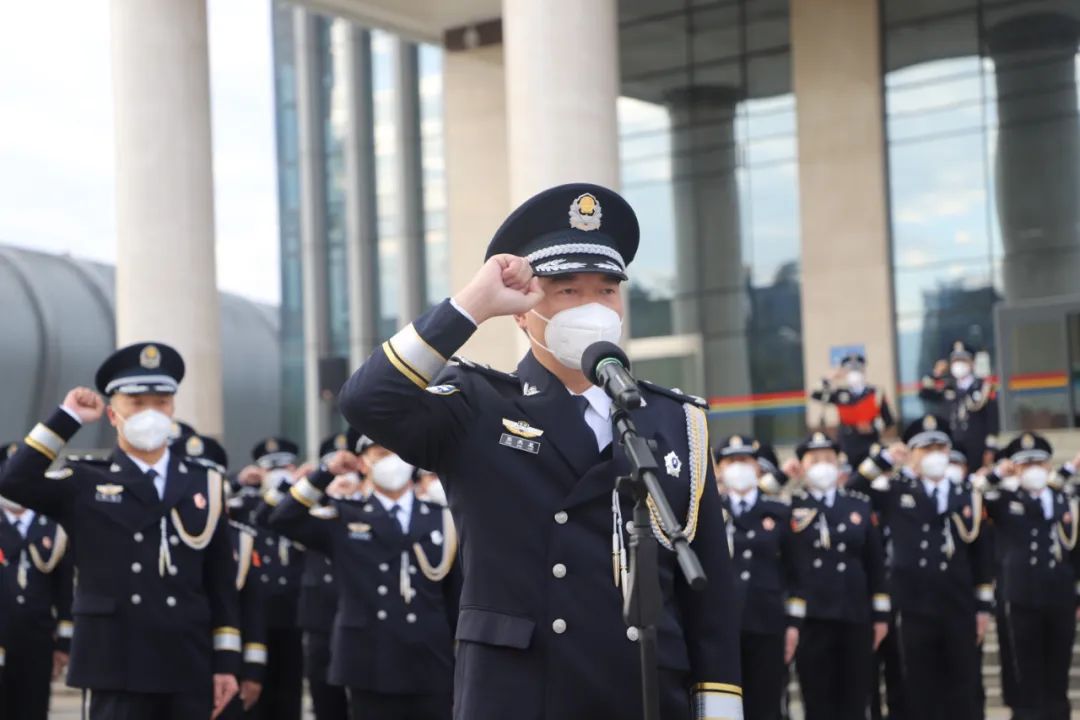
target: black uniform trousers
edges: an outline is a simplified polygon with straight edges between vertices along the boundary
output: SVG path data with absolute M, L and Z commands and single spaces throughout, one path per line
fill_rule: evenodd
M 6 661 L 0 693 L 0 718 L 9 718 L 23 720 L 47 720 L 51 690 L 52 658 L 54 647 L 53 632 L 36 628 L 24 628 L 12 627 L 6 645 Z
M 89 691 L 89 720 L 191 720 L 195 718 L 209 718 L 213 707 L 213 699 L 212 686 L 208 677 L 206 692 L 171 694 L 159 694 L 135 693 L 116 691 Z
M 796 653 L 796 663 L 806 720 L 865 720 L 869 701 L 872 670 L 872 626 L 870 622 L 859 623 L 806 618 L 800 634 L 800 640 Z
M 349 688 L 350 720 L 451 720 L 453 700 L 450 694 L 436 694 L 414 695 L 377 693 Z
M 295 627 L 270 627 L 268 631 L 268 662 L 260 700 L 250 711 L 249 715 L 260 720 L 300 720 L 301 716 L 303 684 L 303 647 L 301 631 Z
M 900 650 L 894 621 L 890 621 L 889 632 L 875 654 L 875 667 L 872 685 L 871 720 L 881 720 L 885 716 L 890 720 L 909 720 L 905 711 Z M 884 697 L 881 696 L 882 678 L 884 679 Z M 882 704 L 888 710 L 883 716 Z
M 903 613 L 897 619 L 897 630 L 903 666 L 907 708 L 910 718 L 921 720 L 974 720 L 978 717 L 977 700 L 978 648 L 976 644 L 975 616 L 963 614 L 924 615 Z
M 1068 698 L 1069 667 L 1071 662 L 1076 622 L 1073 608 L 1069 606 L 1041 608 L 1028 608 L 1009 605 L 1010 641 L 1015 657 L 1016 674 L 1013 701 L 1013 720 L 1067 720 L 1070 716 L 1070 704 Z
M 1012 650 L 1011 633 L 1006 604 L 998 592 L 995 609 L 995 623 L 997 632 L 1001 673 L 1001 682 L 1003 703 L 1011 709 L 1015 704 L 1016 682 L 1015 674 L 1016 663 Z
M 330 662 L 330 634 L 325 632 L 306 631 L 303 638 L 305 674 L 312 699 L 315 720 L 348 720 L 348 701 L 345 688 L 329 684 L 326 679 Z
M 781 698 L 787 675 L 783 659 L 785 642 L 785 632 L 771 634 L 742 632 L 740 640 L 744 720 L 779 720 L 781 709 Z

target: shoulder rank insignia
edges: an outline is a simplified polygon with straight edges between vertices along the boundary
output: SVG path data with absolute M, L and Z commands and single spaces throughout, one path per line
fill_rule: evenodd
M 536 386 L 527 382 L 523 384 L 522 392 L 523 396 L 530 397 L 539 394 L 539 390 Z
M 526 421 L 514 421 L 504 418 L 502 421 L 504 428 L 512 434 L 528 439 L 534 439 L 543 435 L 545 431 L 531 426 Z
M 441 384 L 427 387 L 426 391 L 432 394 L 442 396 L 448 396 L 460 392 L 459 388 L 453 385 L 447 384 Z
M 314 517 L 320 519 L 334 519 L 338 517 L 338 512 L 336 508 L 330 504 L 325 506 L 319 506 L 314 508 L 309 511 L 309 514 Z
M 54 471 L 47 472 L 45 476 L 50 479 L 57 480 L 65 479 L 71 477 L 74 473 L 73 468 L 64 468 Z

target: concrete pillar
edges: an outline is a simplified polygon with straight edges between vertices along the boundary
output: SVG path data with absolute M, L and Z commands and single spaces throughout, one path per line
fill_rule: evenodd
M 349 108 L 345 141 L 346 255 L 348 265 L 349 315 L 349 359 L 351 368 L 357 368 L 373 350 L 377 335 L 378 285 L 377 224 L 372 77 L 370 31 L 351 25 L 345 48 L 346 57 L 342 65 L 344 76 L 342 80 Z
M 747 279 L 741 252 L 741 230 L 738 186 L 735 172 L 738 162 L 735 134 L 736 107 L 740 97 L 735 87 L 695 86 L 672 92 L 666 98 L 672 118 L 672 144 L 679 281 L 673 309 L 676 334 L 692 334 L 701 336 L 705 362 L 705 389 L 712 395 L 743 395 L 751 393 L 748 348 L 746 333 L 748 317 Z
M 481 266 L 487 246 L 494 232 L 511 210 L 507 141 L 506 92 L 502 45 L 495 45 L 476 49 L 445 52 L 443 68 L 444 96 L 444 143 L 446 168 L 447 214 L 451 292 L 457 291 L 469 281 Z M 497 318 L 485 323 L 461 351 L 462 355 L 504 370 L 514 370 L 524 351 L 518 338 L 519 331 L 509 318 Z
M 319 362 L 328 352 L 326 276 L 325 183 L 323 169 L 323 126 L 319 98 L 321 78 L 317 56 L 316 15 L 297 6 L 293 16 L 300 188 L 301 274 L 301 289 L 304 351 L 305 445 L 308 452 L 314 452 L 330 427 L 332 400 L 321 396 Z
M 619 93 L 618 36 L 616 0 L 590 0 L 586 13 L 580 0 L 503 0 L 511 202 L 516 205 L 542 189 L 565 182 L 588 181 L 615 188 L 619 187 L 618 138 L 616 103 Z
M 418 49 L 416 44 L 396 38 L 392 41 L 394 46 L 395 118 L 396 167 L 398 214 L 401 224 L 399 252 L 399 326 L 403 326 L 421 314 L 426 307 L 426 294 L 425 231 L 423 197 L 418 62 Z
M 1023 16 L 1002 23 L 989 31 L 989 48 L 995 64 L 999 126 L 997 136 L 995 172 L 998 217 L 1005 252 L 1004 267 L 1005 298 L 1008 302 L 1075 293 L 1080 272 L 1080 126 L 1076 111 L 1078 105 L 1076 59 L 1080 22 L 1065 15 L 1040 14 Z
M 118 345 L 154 339 L 175 346 L 185 359 L 187 374 L 177 399 L 177 415 L 206 434 L 220 436 L 223 430 L 223 412 L 219 306 L 216 285 L 213 188 L 206 5 L 204 0 L 111 0 L 111 52 L 114 111 L 117 215 L 116 315 Z
M 863 343 L 867 351 L 869 380 L 896 398 L 896 370 L 895 325 L 887 215 L 879 16 L 877 3 L 860 0 L 791 0 L 792 69 L 797 108 L 802 264 L 801 268 L 804 371 L 809 386 L 828 372 L 830 346 Z M 811 409 L 810 423 L 817 423 L 816 409 Z

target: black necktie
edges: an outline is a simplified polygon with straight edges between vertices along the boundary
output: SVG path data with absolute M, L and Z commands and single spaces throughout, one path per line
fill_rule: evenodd
M 578 409 L 579 416 L 584 420 L 584 415 L 590 404 L 587 398 L 583 395 L 572 395 L 573 400 Z
M 741 499 L 738 503 L 738 510 L 737 515 L 742 516 L 747 511 L 748 507 L 747 501 L 745 499 Z
M 396 528 L 404 532 L 402 525 L 399 518 L 399 513 L 401 509 L 400 505 L 394 503 L 389 510 L 389 515 L 393 518 Z
M 157 472 L 154 468 L 150 468 L 144 473 L 155 495 L 160 500 L 162 499 L 163 493 L 159 493 L 156 485 L 154 481 L 158 476 Z
M 935 514 L 940 514 L 939 495 L 940 487 L 936 485 L 930 493 L 930 498 L 932 501 Z

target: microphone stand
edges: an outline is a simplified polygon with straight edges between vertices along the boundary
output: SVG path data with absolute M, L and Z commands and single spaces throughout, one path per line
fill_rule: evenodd
M 622 397 L 615 397 L 613 407 L 613 419 L 619 442 L 623 446 L 631 466 L 631 474 L 617 479 L 617 489 L 629 488 L 635 502 L 629 541 L 629 590 L 625 598 L 623 613 L 627 626 L 638 628 L 644 714 L 644 720 L 661 720 L 659 696 L 657 658 L 657 627 L 663 607 L 659 580 L 658 543 L 652 532 L 647 501 L 650 497 L 656 509 L 660 526 L 675 550 L 680 567 L 690 587 L 698 591 L 704 588 L 707 580 L 700 563 L 667 500 L 659 481 L 659 467 L 653 454 L 654 443 L 639 434 L 629 414 L 630 407 L 641 403 L 624 403 Z

